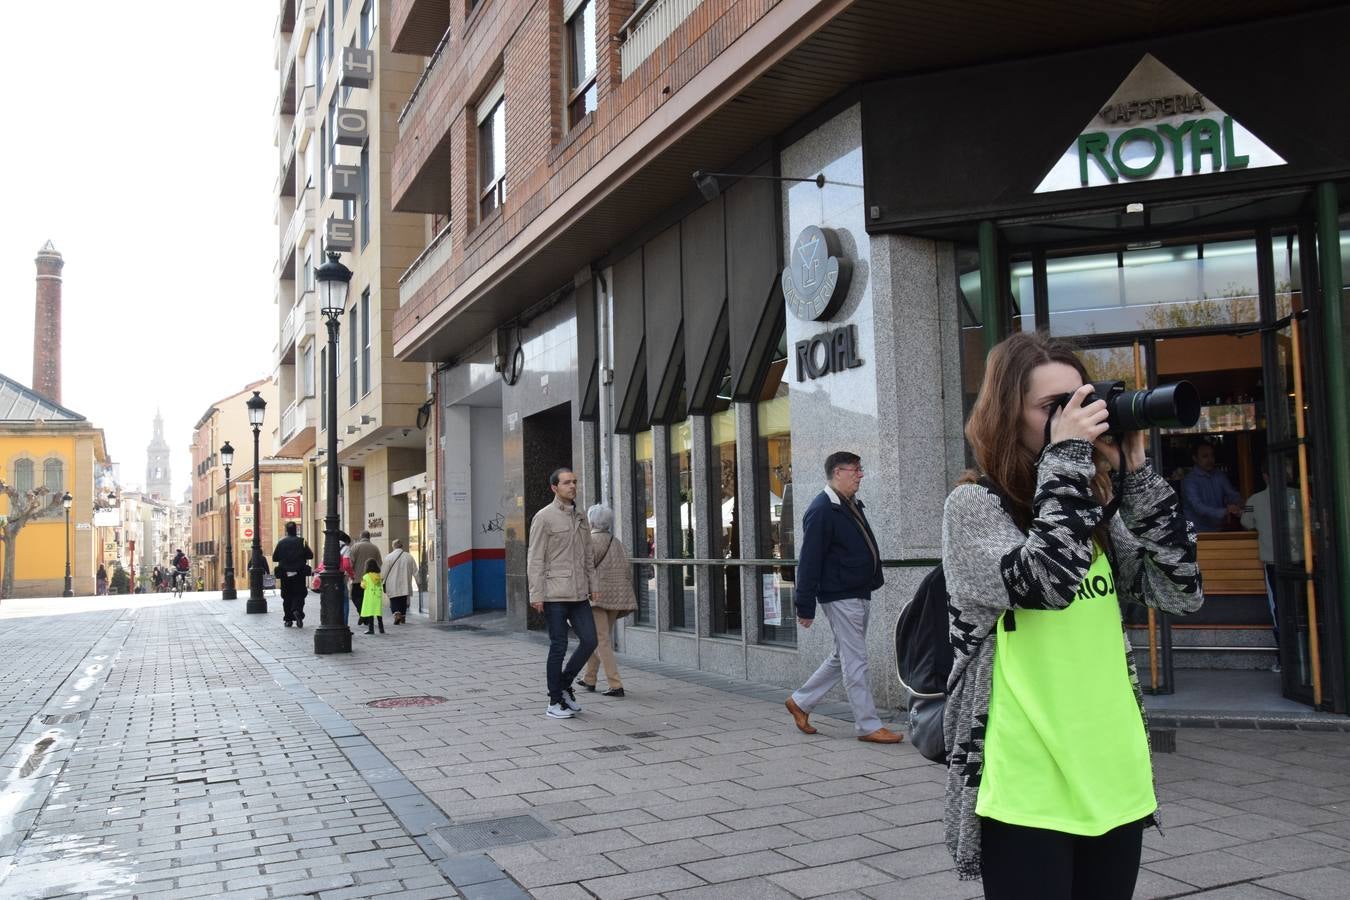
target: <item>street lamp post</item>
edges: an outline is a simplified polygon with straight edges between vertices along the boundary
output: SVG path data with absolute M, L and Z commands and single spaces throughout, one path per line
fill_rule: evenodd
M 249 576 L 250 594 L 246 606 L 246 613 L 267 613 L 268 609 L 263 590 L 263 581 L 266 564 L 261 547 L 261 526 L 263 515 L 260 490 L 260 429 L 264 419 L 266 403 L 258 391 L 254 391 L 252 397 L 246 403 L 249 421 L 252 426 L 254 449 L 253 505 L 254 509 L 252 545 Z
M 325 533 L 321 579 L 321 625 L 315 632 L 315 654 L 351 653 L 351 630 L 342 622 L 343 602 L 340 580 L 342 576 L 338 540 L 339 523 L 338 512 L 337 389 L 336 366 L 340 317 L 344 314 L 349 283 L 353 273 L 339 261 L 338 254 L 330 251 L 326 262 L 315 271 L 320 297 L 320 310 L 326 321 L 328 340 L 326 375 L 326 421 L 327 425 Z
M 70 545 L 71 541 L 70 530 L 70 512 L 72 504 L 72 495 L 68 492 L 64 492 L 62 499 L 65 515 L 65 535 L 66 553 L 63 597 L 73 597 L 72 580 L 70 558 Z
M 230 600 L 237 599 L 233 561 L 233 550 L 232 539 L 233 523 L 231 514 L 230 491 L 230 470 L 232 465 L 234 450 L 227 440 L 218 451 L 225 471 L 225 509 L 224 526 L 226 542 L 223 594 L 221 599 Z

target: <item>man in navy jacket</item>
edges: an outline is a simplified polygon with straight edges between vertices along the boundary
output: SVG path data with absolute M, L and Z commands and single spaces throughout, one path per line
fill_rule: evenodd
M 833 687 L 843 680 L 855 721 L 858 740 L 876 743 L 899 743 L 903 737 L 882 727 L 869 686 L 866 637 L 871 593 L 883 585 L 878 544 L 856 495 L 864 474 L 859 455 L 843 451 L 830 454 L 825 464 L 827 487 L 815 497 L 805 512 L 796 577 L 796 604 L 799 626 L 810 629 L 819 604 L 831 626 L 835 649 L 801 688 L 785 702 L 798 728 L 809 735 L 817 732 L 809 722 L 809 714 Z

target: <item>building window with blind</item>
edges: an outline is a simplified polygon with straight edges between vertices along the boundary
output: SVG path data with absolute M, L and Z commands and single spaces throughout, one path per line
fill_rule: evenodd
M 369 244 L 371 228 L 370 217 L 370 170 L 369 143 L 362 147 L 360 156 L 361 200 L 360 218 L 361 222 L 360 233 L 361 249 L 364 250 Z
M 671 557 L 692 560 L 695 556 L 695 536 L 699 518 L 697 511 L 692 458 L 692 435 L 691 420 L 687 418 L 668 426 L 668 446 L 669 524 Z M 692 630 L 696 623 L 696 582 L 694 565 L 666 566 L 669 576 L 670 602 L 670 621 L 672 630 Z
M 714 524 L 710 531 L 712 557 L 731 560 L 740 558 L 739 542 L 741 529 L 737 490 L 737 437 L 736 410 L 731 401 L 731 373 L 728 365 L 724 363 L 724 375 L 709 418 L 709 495 L 713 501 Z M 710 634 L 739 637 L 742 629 L 740 569 L 734 566 L 724 566 L 710 569 L 711 609 Z
M 363 337 L 361 355 L 361 368 L 362 396 L 370 392 L 371 366 L 371 349 L 372 345 L 370 311 L 370 290 L 368 286 L 361 295 L 361 324 Z
M 32 459 L 17 459 L 12 466 L 14 485 L 17 491 L 22 494 L 34 489 L 34 464 Z
M 506 196 L 506 130 L 504 88 L 504 75 L 480 100 L 477 107 L 479 207 L 479 222 L 483 221 L 493 212 L 503 206 Z
M 359 357 L 360 339 L 359 330 L 358 307 L 354 305 L 348 312 L 348 357 L 350 361 L 349 392 L 349 404 L 354 406 L 357 401 L 359 390 L 358 378 L 360 361 Z
M 596 77 L 596 34 L 594 0 L 564 0 L 565 39 L 564 44 L 566 129 L 570 130 L 596 108 L 598 96 Z
M 64 508 L 60 500 L 61 496 L 64 492 L 64 464 L 62 460 L 54 458 L 48 458 L 43 465 L 43 486 L 48 490 L 48 504 L 43 512 L 43 516 L 56 517 L 64 514 Z
M 657 595 L 656 566 L 641 564 L 640 559 L 650 559 L 656 556 L 655 475 L 653 433 L 649 428 L 633 435 L 633 486 L 634 546 L 632 551 L 637 607 L 633 621 L 635 625 L 655 625 L 654 609 Z
M 764 375 L 755 407 L 756 460 L 759 534 L 761 559 L 795 559 L 794 505 L 787 349 L 784 331 Z M 758 570 L 761 641 L 796 645 L 797 633 L 795 614 L 794 569 L 791 563 Z
M 375 0 L 366 0 L 360 13 L 359 30 L 359 46 L 363 49 L 369 49 L 376 29 L 377 22 L 375 8 Z

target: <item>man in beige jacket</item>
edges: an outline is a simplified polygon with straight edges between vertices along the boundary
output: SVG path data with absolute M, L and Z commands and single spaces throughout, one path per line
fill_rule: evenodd
M 596 629 L 589 601 L 595 586 L 595 574 L 588 520 L 575 508 L 579 482 L 574 472 L 565 466 L 550 474 L 550 488 L 555 496 L 553 501 L 534 515 L 529 532 L 528 563 L 528 586 L 530 606 L 545 615 L 550 641 L 546 670 L 549 704 L 545 715 L 554 718 L 569 718 L 581 710 L 571 686 L 597 646 Z M 564 668 L 563 663 L 567 648 L 569 627 L 577 633 L 579 644 Z

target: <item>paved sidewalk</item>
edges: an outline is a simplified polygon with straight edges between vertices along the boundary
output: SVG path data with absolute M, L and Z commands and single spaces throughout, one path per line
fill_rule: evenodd
M 941 838 L 942 771 L 909 749 L 859 744 L 846 721 L 817 714 L 820 736 L 798 734 L 781 707 L 782 691 L 623 658 L 626 699 L 580 694 L 584 712 L 568 722 L 544 718 L 543 645 L 528 637 L 415 621 L 381 636 L 356 635 L 351 656 L 314 657 L 312 629 L 283 629 L 279 614 L 246 616 L 243 602 L 198 596 L 142 608 L 17 619 L 0 606 L 0 668 L 7 686 L 31 670 L 42 682 L 6 692 L 5 731 L 69 699 L 59 687 L 104 640 L 123 641 L 85 721 L 68 757 L 0 883 L 2 896 L 188 896 L 633 897 L 978 897 L 979 886 L 956 881 Z M 1154 757 L 1167 834 L 1149 831 L 1137 897 L 1346 897 L 1350 872 L 1350 734 L 1180 728 L 1175 752 Z M 416 695 L 447 698 L 435 706 L 370 707 L 369 701 Z M 49 748 L 46 766 L 59 761 L 60 742 Z M 27 726 L 9 749 L 23 750 Z

